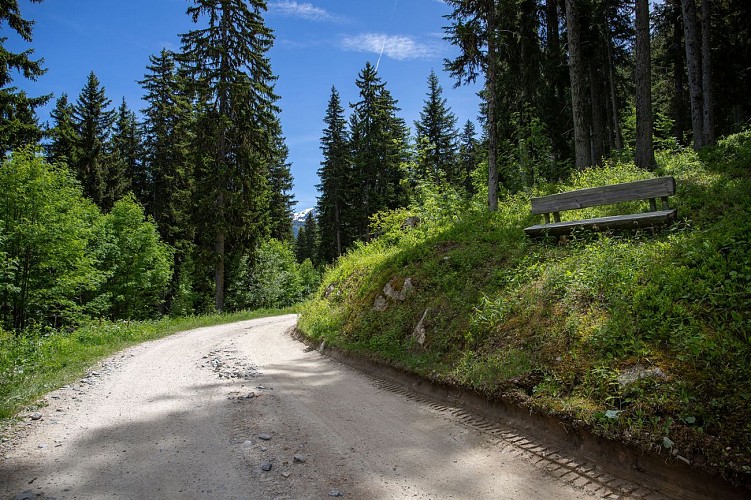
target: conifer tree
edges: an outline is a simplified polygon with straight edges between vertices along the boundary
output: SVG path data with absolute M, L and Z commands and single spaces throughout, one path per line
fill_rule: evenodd
M 108 163 L 106 146 L 114 119 L 114 111 L 107 109 L 112 102 L 106 96 L 105 91 L 95 74 L 91 72 L 83 89 L 74 107 L 74 117 L 78 139 L 74 156 L 75 162 L 72 166 L 84 190 L 84 194 L 91 199 L 101 208 L 107 208 L 107 195 Z
M 281 128 L 278 124 L 275 139 L 276 143 L 274 159 L 269 165 L 268 183 L 270 190 L 268 213 L 270 237 L 280 241 L 291 242 L 293 236 L 292 229 L 292 207 L 294 203 L 294 197 L 292 193 L 293 181 L 288 160 L 288 149 L 281 134 Z
M 49 143 L 46 147 L 46 152 L 47 158 L 50 163 L 64 163 L 70 165 L 75 164 L 75 154 L 78 141 L 78 136 L 74 120 L 74 106 L 69 103 L 67 94 L 63 93 L 56 101 L 55 107 L 50 114 L 53 126 L 48 129 L 47 134 L 50 139 Z
M 214 267 L 214 304 L 217 311 L 224 310 L 225 294 L 225 264 L 232 253 L 236 255 L 253 251 L 262 235 L 266 232 L 268 223 L 264 213 L 268 207 L 269 189 L 268 185 L 269 167 L 278 157 L 275 133 L 277 108 L 275 104 L 274 77 L 267 54 L 273 43 L 273 35 L 261 16 L 267 5 L 263 0 L 194 0 L 188 12 L 194 22 L 205 21 L 206 26 L 181 35 L 183 68 L 191 80 L 198 107 L 194 156 L 196 167 L 195 211 L 199 240 L 207 257 L 203 262 Z
M 457 85 L 474 82 L 481 72 L 485 77 L 485 87 L 484 91 L 486 123 L 488 131 L 488 206 L 490 211 L 496 211 L 498 206 L 498 189 L 499 181 L 497 155 L 498 151 L 497 91 L 498 47 L 497 0 L 479 0 L 475 1 L 455 0 L 447 0 L 447 4 L 453 8 L 453 12 L 447 17 L 453 22 L 446 30 L 448 40 L 462 49 L 460 55 L 453 60 L 445 60 L 445 67 L 457 80 Z
M 351 209 L 358 205 L 359 210 L 352 210 L 354 216 L 352 225 L 358 238 L 365 240 L 369 239 L 369 217 L 377 212 L 402 206 L 407 203 L 407 193 L 403 182 L 404 176 L 402 165 L 407 160 L 407 132 L 405 122 L 395 114 L 399 111 L 396 101 L 385 87 L 372 64 L 368 62 L 359 75 L 356 84 L 360 91 L 360 101 L 350 105 L 353 110 L 350 122 L 354 188 L 350 193 L 352 197 L 348 203 Z
M 10 52 L 5 46 L 8 37 L 0 37 L 0 156 L 22 145 L 36 143 L 42 138 L 42 132 L 34 109 L 47 103 L 52 95 L 29 97 L 26 93 L 13 86 L 13 72 L 19 72 L 24 78 L 35 81 L 47 71 L 42 66 L 43 60 L 31 60 L 34 50 L 30 49 L 19 53 Z M 34 22 L 24 19 L 21 15 L 17 0 L 3 0 L 0 6 L 0 27 L 4 22 L 26 42 L 31 42 Z M 36 4 L 42 0 L 30 0 Z
M 459 146 L 458 157 L 458 179 L 461 185 L 469 196 L 473 195 L 475 191 L 472 174 L 479 164 L 481 160 L 480 143 L 476 137 L 475 125 L 471 120 L 467 120 L 462 130 Z
M 435 71 L 431 71 L 428 80 L 428 90 L 427 97 L 420 115 L 420 120 L 415 123 L 418 154 L 418 174 L 423 178 L 437 182 L 444 181 L 455 186 L 459 183 L 459 173 L 456 167 L 456 155 L 457 151 L 456 138 L 457 134 L 456 125 L 456 117 L 447 106 L 446 99 L 442 97 L 442 89 Z
M 146 92 L 143 98 L 148 106 L 143 110 L 144 158 L 143 170 L 134 180 L 134 189 L 138 198 L 155 220 L 163 239 L 178 249 L 177 255 L 181 254 L 179 241 L 193 241 L 189 209 L 192 192 L 192 170 L 187 148 L 192 136 L 192 107 L 184 80 L 179 75 L 174 53 L 163 49 L 158 56 L 150 56 L 150 62 L 143 80 L 139 82 Z
M 347 204 L 346 192 L 351 186 L 351 164 L 349 138 L 344 112 L 337 89 L 332 86 L 331 94 L 324 119 L 325 126 L 321 140 L 321 147 L 323 158 L 318 174 L 321 181 L 317 188 L 320 193 L 316 209 L 320 231 L 318 254 L 320 259 L 325 262 L 331 262 L 341 255 L 352 240 L 345 227 Z
M 137 199 L 141 199 L 143 179 L 142 154 L 142 138 L 141 127 L 134 112 L 128 108 L 126 101 L 123 97 L 121 104 L 117 110 L 111 137 L 111 154 L 115 157 L 114 161 L 120 162 L 124 168 L 123 190 L 133 192 Z
M 317 258 L 316 251 L 319 232 L 317 224 L 312 212 L 308 212 L 303 227 L 300 228 L 296 242 L 295 248 L 296 258 L 300 264 L 309 258 L 312 262 L 317 262 Z

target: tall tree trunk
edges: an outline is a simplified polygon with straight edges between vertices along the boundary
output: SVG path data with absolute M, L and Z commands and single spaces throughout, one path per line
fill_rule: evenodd
M 694 149 L 700 149 L 704 144 L 703 109 L 703 99 L 701 70 L 699 58 L 699 47 L 696 9 L 694 0 L 682 0 L 682 15 L 683 19 L 686 57 L 691 108 L 693 137 Z
M 486 89 L 488 129 L 488 205 L 490 211 L 496 211 L 498 207 L 498 187 L 497 150 L 497 140 L 498 136 L 496 110 L 496 65 L 497 61 L 496 34 L 496 23 L 495 0 L 488 0 L 487 7 L 488 47 Z
M 219 230 L 216 235 L 215 240 L 216 263 L 215 266 L 215 307 L 217 312 L 221 313 L 224 308 L 225 293 L 224 292 L 225 270 L 225 235 L 223 230 Z
M 602 93 L 602 79 L 598 71 L 595 57 L 591 57 L 588 64 L 591 113 L 591 140 L 592 144 L 591 148 L 592 154 L 591 160 L 593 164 L 601 165 L 603 158 L 607 155 L 606 138 L 606 132 L 608 128 L 608 124 L 603 115 L 604 108 L 603 103 L 604 101 Z
M 681 11 L 681 0 L 672 0 L 673 16 L 673 35 L 672 50 L 674 65 L 673 69 L 674 75 L 674 94 L 672 106 L 674 125 L 674 135 L 680 144 L 684 144 L 685 132 L 688 128 L 685 111 L 689 103 L 686 94 L 686 80 L 685 47 L 683 39 L 683 27 Z
M 648 169 L 654 168 L 655 162 L 653 147 L 653 124 L 651 86 L 651 58 L 649 24 L 649 0 L 636 0 L 636 139 L 635 162 L 638 167 Z
M 608 74 L 609 102 L 610 115 L 612 122 L 613 132 L 614 148 L 619 152 L 623 150 L 623 141 L 622 132 L 620 127 L 619 114 L 619 109 L 617 99 L 615 73 L 615 64 L 612 55 L 612 40 L 608 40 L 607 50 L 608 64 L 609 69 Z
M 569 71 L 570 77 L 574 127 L 576 167 L 581 170 L 593 164 L 590 150 L 589 131 L 587 116 L 588 106 L 586 99 L 585 63 L 582 51 L 582 44 L 579 12 L 576 0 L 565 0 L 569 49 Z
M 562 138 L 564 134 L 565 92 L 565 83 L 563 71 L 564 63 L 561 56 L 559 25 L 559 16 L 558 7 L 561 0 L 546 0 L 545 9 L 546 36 L 547 42 L 546 52 L 548 85 L 545 86 L 549 101 L 547 105 L 549 114 L 547 120 L 549 121 L 553 150 L 554 159 L 558 161 L 565 146 Z
M 715 140 L 712 89 L 711 48 L 711 0 L 702 0 L 701 9 L 701 46 L 703 106 L 703 122 L 704 144 L 713 144 Z

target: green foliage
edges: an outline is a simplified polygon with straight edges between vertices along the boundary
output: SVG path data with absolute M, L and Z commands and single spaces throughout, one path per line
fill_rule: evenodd
M 75 152 L 69 160 L 70 164 L 83 188 L 84 194 L 101 208 L 109 209 L 122 193 L 121 188 L 124 172 L 108 153 L 106 147 L 115 117 L 115 112 L 109 108 L 111 102 L 93 71 L 91 71 L 73 109 L 73 116 L 76 129 L 76 139 Z
M 298 328 L 312 337 L 349 350 L 361 351 L 441 381 L 471 387 L 586 426 L 598 434 L 634 442 L 647 449 L 661 449 L 666 437 L 693 460 L 712 463 L 734 477 L 751 471 L 748 425 L 751 396 L 751 315 L 751 175 L 751 133 L 745 132 L 727 138 L 700 153 L 683 149 L 660 152 L 656 174 L 613 159 L 603 166 L 576 172 L 561 184 L 543 184 L 531 192 L 504 199 L 495 215 L 486 213 L 482 203 L 466 202 L 427 183 L 419 189 L 414 206 L 379 214 L 372 219 L 379 239 L 353 249 L 327 271 L 316 295 L 303 308 Z M 679 222 L 664 229 L 603 233 L 578 232 L 562 241 L 531 242 L 521 229 L 539 221 L 529 214 L 529 196 L 642 179 L 656 175 L 674 175 L 678 192 L 669 202 L 678 209 Z M 403 301 L 386 298 L 386 311 L 373 310 L 378 296 L 385 297 L 386 284 L 399 291 L 408 277 L 415 288 Z M 664 373 L 624 385 L 618 377 L 638 366 Z M 591 208 L 569 217 L 606 215 L 645 208 L 636 206 Z M 411 334 L 427 309 L 425 344 L 417 345 Z M 419 216 L 420 224 L 413 228 L 402 224 L 409 216 Z
M 285 184 L 286 151 L 280 149 L 281 137 L 273 74 L 268 56 L 274 40 L 273 33 L 265 24 L 262 14 L 267 5 L 261 0 L 228 0 L 220 2 L 212 0 L 194 0 L 187 12 L 194 22 L 204 25 L 181 35 L 182 52 L 179 56 L 184 74 L 189 78 L 189 88 L 195 101 L 194 139 L 191 143 L 195 185 L 193 193 L 193 220 L 199 248 L 196 265 L 214 268 L 215 310 L 223 311 L 225 303 L 225 264 L 253 251 L 264 236 L 272 229 L 278 234 L 278 227 L 270 229 L 269 206 L 272 194 L 269 181 L 278 180 L 281 190 Z M 269 170 L 270 164 L 276 166 L 275 175 Z M 286 196 L 280 196 L 281 204 L 287 201 Z
M 30 49 L 17 53 L 9 51 L 6 46 L 7 36 L 0 38 L 0 156 L 4 156 L 10 151 L 20 147 L 35 144 L 42 138 L 42 132 L 36 117 L 35 108 L 46 104 L 52 96 L 30 97 L 23 91 L 12 85 L 13 81 L 12 73 L 17 72 L 27 79 L 34 81 L 45 73 L 46 69 L 42 68 L 42 60 L 31 60 L 34 50 Z M 5 0 L 0 11 L 0 24 L 5 24 L 27 43 L 32 41 L 33 22 L 22 17 L 17 0 Z
M 235 309 L 275 308 L 291 306 L 306 296 L 319 282 L 318 274 L 308 259 L 298 265 L 290 242 L 271 239 L 261 243 L 255 254 L 255 260 L 251 261 L 248 257 L 243 257 L 240 262 L 230 289 L 231 295 L 227 305 Z
M 99 291 L 108 304 L 107 315 L 113 319 L 144 319 L 156 316 L 160 310 L 172 273 L 172 248 L 160 240 L 155 224 L 152 219 L 146 219 L 143 209 L 131 195 L 115 203 L 110 213 L 103 216 L 98 227 L 98 233 L 94 248 L 98 258 L 97 266 L 106 277 Z
M 0 286 L 2 324 L 8 329 L 23 329 L 35 323 L 59 326 L 77 321 L 83 312 L 82 294 L 95 290 L 103 278 L 88 247 L 99 213 L 95 206 L 83 197 L 79 186 L 64 166 L 47 164 L 36 149 L 28 148 L 17 151 L 3 162 L 0 171 L 0 254 L 4 254 Z

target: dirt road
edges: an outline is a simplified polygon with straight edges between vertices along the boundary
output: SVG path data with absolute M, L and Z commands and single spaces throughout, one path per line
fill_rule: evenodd
M 545 461 L 496 434 L 468 424 L 449 410 L 394 393 L 375 381 L 312 350 L 291 338 L 288 332 L 297 319 L 292 315 L 189 331 L 130 349 L 106 361 L 84 380 L 47 395 L 49 405 L 26 417 L 18 435 L 0 447 L 0 498 L 82 498 L 272 498 L 434 498 L 551 499 L 600 498 L 609 492 Z

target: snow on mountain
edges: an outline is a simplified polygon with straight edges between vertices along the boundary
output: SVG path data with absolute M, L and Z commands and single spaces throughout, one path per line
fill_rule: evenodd
M 316 213 L 314 208 L 308 208 L 293 214 L 292 227 L 294 236 L 296 239 L 300 228 L 304 226 L 305 220 L 308 214 L 311 213 L 315 217 Z
M 307 208 L 299 212 L 294 213 L 293 216 L 293 222 L 299 222 L 304 223 L 305 220 L 309 212 L 314 212 L 314 208 L 310 207 L 312 208 Z M 315 216 L 315 212 L 313 215 Z

